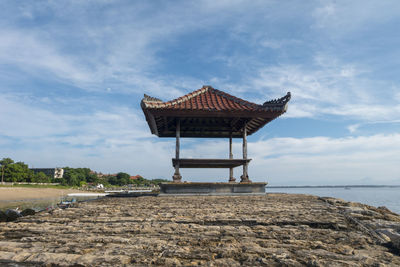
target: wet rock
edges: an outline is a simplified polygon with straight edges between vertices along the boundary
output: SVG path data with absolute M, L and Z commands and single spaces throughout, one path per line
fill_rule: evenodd
M 20 217 L 22 217 L 21 213 L 19 211 L 12 209 L 7 209 L 5 213 L 7 217 L 7 220 L 8 222 L 17 220 Z
M 7 220 L 7 215 L 5 214 L 6 213 L 0 210 L 0 222 L 6 222 Z
M 21 212 L 22 217 L 23 216 L 35 215 L 36 211 L 35 213 L 35 210 L 28 208 L 24 210 Z
M 387 212 L 392 213 L 386 206 L 380 206 L 378 207 L 377 208 L 377 209 L 383 212 Z
M 397 253 L 400 254 L 400 238 L 396 238 L 398 239 L 394 239 L 390 242 L 392 242 L 392 246 L 397 249 Z

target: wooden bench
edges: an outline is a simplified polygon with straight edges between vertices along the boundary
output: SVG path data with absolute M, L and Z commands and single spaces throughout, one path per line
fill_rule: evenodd
M 185 158 L 181 158 L 178 160 L 175 158 L 173 158 L 172 161 L 173 166 L 176 167 L 177 163 L 179 163 L 179 168 L 233 168 L 247 164 L 252 160 L 250 159 L 197 159 Z

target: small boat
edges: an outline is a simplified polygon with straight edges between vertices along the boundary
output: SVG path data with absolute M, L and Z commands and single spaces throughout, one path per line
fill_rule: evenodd
M 72 199 L 71 201 L 61 200 L 61 202 L 57 204 L 58 207 L 62 209 L 67 209 L 65 208 L 73 207 L 76 203 L 76 199 Z

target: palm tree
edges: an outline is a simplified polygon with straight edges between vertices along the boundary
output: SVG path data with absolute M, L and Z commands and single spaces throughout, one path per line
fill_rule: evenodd
M 6 167 L 10 164 L 14 163 L 14 161 L 10 158 L 2 158 L 4 159 L 0 160 L 0 164 L 2 168 L 2 176 L 1 183 L 4 184 L 4 171 L 5 167 Z

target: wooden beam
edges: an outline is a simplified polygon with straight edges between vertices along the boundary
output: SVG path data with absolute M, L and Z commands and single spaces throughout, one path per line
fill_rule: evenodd
M 179 164 L 180 168 L 234 168 L 245 164 L 251 161 L 251 159 L 245 159 L 247 160 L 239 159 L 196 159 L 180 158 L 179 160 L 173 159 L 172 160 L 173 167 Z
M 242 146 L 243 150 L 243 159 L 247 159 L 247 131 L 246 126 L 247 126 L 246 124 L 248 123 L 245 123 L 243 129 L 243 142 Z
M 168 120 L 166 116 L 162 116 L 163 120 L 164 128 L 164 132 L 165 132 L 169 130 L 168 124 Z
M 233 158 L 232 141 L 232 132 L 230 133 L 229 142 L 229 159 L 232 160 Z M 229 182 L 235 182 L 236 180 L 233 176 L 233 168 L 230 168 L 229 171 Z
M 178 118 L 176 122 L 176 154 L 175 158 L 178 160 L 178 164 L 176 164 L 175 168 L 175 172 L 173 176 L 173 181 L 176 182 L 181 182 L 182 176 L 180 175 L 179 168 L 179 162 L 180 144 L 180 119 Z
M 180 121 L 178 118 L 176 128 L 176 156 L 175 158 L 179 160 L 180 144 Z
M 207 118 L 205 117 L 224 118 L 242 117 L 245 118 L 257 118 L 255 117 L 264 118 L 275 118 L 279 116 L 285 112 L 283 111 L 216 111 L 214 112 L 202 110 L 165 110 L 151 109 L 147 109 L 148 112 L 156 116 L 161 116 L 182 117 L 200 117 Z
M 243 129 L 243 159 L 246 160 L 247 158 L 247 124 L 245 121 Z M 248 177 L 248 165 L 247 163 L 243 165 L 243 174 L 241 177 L 241 182 L 251 182 Z
M 151 130 L 152 128 L 152 133 L 158 136 L 159 134 L 159 133 L 156 121 L 155 122 L 155 117 L 152 115 L 149 116 L 149 122 Z
M 230 123 L 231 128 L 235 128 L 235 127 L 237 123 L 241 118 L 239 117 L 235 117 L 237 118 L 233 118 Z
M 183 138 L 229 138 L 229 132 L 225 132 L 215 131 L 213 132 L 209 131 L 199 130 L 197 131 L 193 131 L 187 132 L 189 131 L 183 132 L 181 130 L 181 134 L 180 137 Z M 176 137 L 176 136 L 175 132 L 169 131 L 170 132 L 166 132 L 160 133 L 159 137 L 171 137 L 169 138 Z M 242 133 L 240 132 L 233 132 L 232 137 L 233 138 L 242 138 Z

